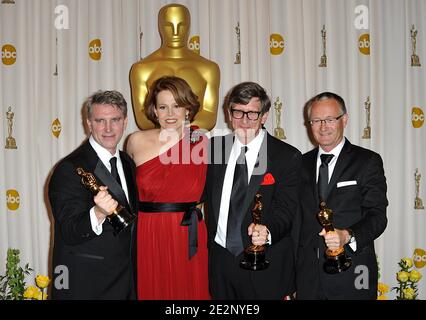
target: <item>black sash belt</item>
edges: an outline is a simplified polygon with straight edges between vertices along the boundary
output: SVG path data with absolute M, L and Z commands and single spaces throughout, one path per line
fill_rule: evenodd
M 181 226 L 188 226 L 188 246 L 189 260 L 196 254 L 198 245 L 198 225 L 197 218 L 199 222 L 202 218 L 202 214 L 200 209 L 196 207 L 197 202 L 173 203 L 151 202 L 139 202 L 139 211 L 146 212 L 184 212 L 184 214 L 181 222 Z

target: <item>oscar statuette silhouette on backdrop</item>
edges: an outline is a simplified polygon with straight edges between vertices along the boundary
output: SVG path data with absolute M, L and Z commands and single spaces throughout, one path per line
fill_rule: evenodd
M 367 99 L 364 104 L 366 112 L 366 126 L 364 129 L 362 138 L 365 139 L 371 139 L 371 135 L 370 118 L 370 113 L 371 105 L 370 98 L 368 95 Z
M 419 57 L 416 53 L 416 49 L 417 45 L 416 46 L 417 41 L 416 38 L 417 34 L 417 30 L 415 28 L 414 23 L 410 31 L 412 47 L 411 64 L 412 67 L 420 67 L 421 65 Z
M 415 201 L 414 209 L 423 210 L 424 208 L 423 202 L 421 198 L 420 197 L 420 183 L 421 175 L 418 170 L 418 168 L 417 167 L 414 175 L 415 177 L 415 190 L 416 194 Z
M 6 113 L 7 118 L 8 122 L 8 135 L 6 139 L 5 149 L 17 149 L 16 141 L 14 137 L 12 137 L 13 128 L 13 124 L 14 112 L 12 112 L 12 110 L 10 106 L 9 106 L 8 110 Z
M 257 245 L 251 244 L 244 249 L 244 257 L 240 263 L 240 267 L 244 269 L 256 271 L 266 269 L 269 265 L 269 261 L 266 260 L 266 254 L 265 256 L 266 249 L 264 245 Z M 254 204 L 252 210 L 252 220 L 254 224 L 261 224 L 261 219 L 263 207 L 262 200 L 262 196 L 260 193 L 256 193 Z
M 178 4 L 170 4 L 161 8 L 158 15 L 158 26 L 162 42 L 161 47 L 143 59 L 133 65 L 130 72 L 130 82 L 132 94 L 133 109 L 138 127 L 143 130 L 155 127 L 154 123 L 147 119 L 144 110 L 148 89 L 154 81 L 163 76 L 177 76 L 186 80 L 200 101 L 200 109 L 191 124 L 210 131 L 216 125 L 220 78 L 220 71 L 217 64 L 191 51 L 187 46 L 190 27 L 190 12 L 185 6 Z
M 112 226 L 114 230 L 113 233 L 114 235 L 118 235 L 121 231 L 127 227 L 135 220 L 135 216 L 128 212 L 126 208 L 119 204 L 116 208 L 112 213 L 107 216 L 107 220 Z M 77 173 L 81 178 L 81 183 L 95 195 L 99 192 L 99 186 L 97 183 L 96 179 L 92 173 L 85 172 L 81 167 L 76 169 Z

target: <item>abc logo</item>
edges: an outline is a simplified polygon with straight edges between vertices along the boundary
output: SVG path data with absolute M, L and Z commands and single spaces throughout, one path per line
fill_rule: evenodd
M 1 52 L 1 56 L 3 64 L 7 65 L 11 65 L 15 63 L 16 61 L 17 55 L 15 47 L 9 44 L 5 44 L 2 48 Z
M 100 60 L 101 58 L 102 53 L 101 40 L 99 39 L 93 39 L 89 44 L 89 56 L 94 60 Z
M 415 264 L 416 268 L 421 268 L 425 266 L 426 264 L 426 251 L 422 249 L 418 248 L 417 247 L 414 251 L 413 256 L 414 266 Z
M 10 189 L 6 191 L 6 196 L 7 208 L 10 210 L 17 210 L 19 207 L 20 202 L 20 198 L 19 194 L 16 190 Z
M 200 54 L 200 39 L 198 35 L 191 37 L 188 44 L 188 48 L 194 52 L 194 53 L 199 54 Z
M 358 42 L 358 47 L 360 52 L 365 55 L 370 55 L 370 39 L 369 34 L 363 34 L 359 37 Z
M 279 34 L 271 34 L 270 37 L 270 53 L 273 55 L 277 55 L 281 54 L 284 50 L 284 41 L 283 37 Z
M 61 132 L 61 124 L 59 120 L 57 119 L 56 119 L 52 122 L 51 131 L 52 129 L 52 134 L 57 138 L 58 138 Z
M 417 107 L 413 107 L 412 110 L 412 119 L 411 117 L 413 127 L 415 128 L 419 128 L 423 125 L 424 121 L 424 115 L 423 110 Z

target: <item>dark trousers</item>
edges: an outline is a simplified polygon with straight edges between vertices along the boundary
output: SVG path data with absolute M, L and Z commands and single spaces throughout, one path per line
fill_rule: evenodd
M 257 298 L 256 291 L 251 278 L 253 271 L 245 270 L 239 267 L 240 262 L 243 257 L 243 253 L 236 257 L 226 249 L 214 242 L 209 249 L 209 281 L 212 298 L 216 300 L 253 300 Z

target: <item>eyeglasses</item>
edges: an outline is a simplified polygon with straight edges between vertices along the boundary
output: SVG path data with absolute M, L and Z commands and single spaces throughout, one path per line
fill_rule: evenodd
M 336 118 L 331 117 L 324 119 L 314 119 L 307 121 L 309 122 L 311 126 L 319 126 L 323 123 L 329 125 L 335 125 L 337 122 L 344 114 L 339 115 L 341 116 L 335 117 Z
M 261 112 L 255 111 L 250 111 L 246 112 L 244 111 L 231 108 L 230 110 L 231 112 L 232 117 L 236 119 L 241 119 L 246 115 L 249 120 L 258 120 L 259 116 L 260 116 Z

